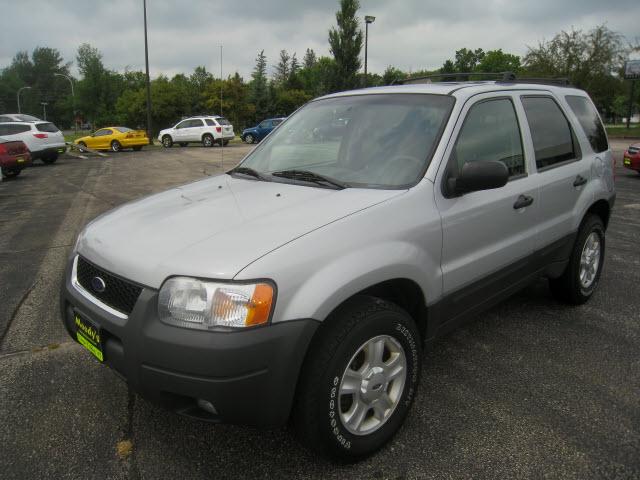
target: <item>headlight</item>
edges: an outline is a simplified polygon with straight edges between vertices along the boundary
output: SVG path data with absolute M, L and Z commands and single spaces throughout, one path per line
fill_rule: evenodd
M 161 321 L 168 324 L 188 328 L 206 330 L 221 327 L 240 328 L 266 324 L 270 316 L 274 299 L 274 287 L 267 283 L 243 284 L 210 282 L 186 277 L 173 277 L 166 281 L 161 288 L 159 295 L 159 316 Z

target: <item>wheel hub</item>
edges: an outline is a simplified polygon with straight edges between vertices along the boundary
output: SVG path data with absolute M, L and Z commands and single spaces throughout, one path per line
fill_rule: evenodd
M 351 433 L 357 435 L 364 435 L 374 432 L 379 428 L 390 418 L 400 401 L 403 392 L 407 374 L 407 367 L 406 358 L 403 347 L 393 336 L 381 335 L 368 340 L 359 348 L 351 359 L 342 377 L 339 390 L 339 397 L 340 419 L 344 427 Z
M 592 232 L 587 238 L 583 247 L 580 263 L 579 277 L 582 288 L 587 289 L 591 287 L 595 281 L 600 264 L 601 244 L 599 235 L 595 232 Z

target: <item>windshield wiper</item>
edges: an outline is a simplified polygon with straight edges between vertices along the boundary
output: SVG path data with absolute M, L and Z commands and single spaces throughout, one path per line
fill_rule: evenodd
M 250 176 L 263 181 L 270 181 L 268 177 L 261 173 L 249 167 L 238 166 L 226 173 L 231 174 L 242 174 Z
M 329 177 L 311 171 L 292 169 L 290 170 L 285 170 L 273 172 L 270 174 L 273 176 L 313 183 L 321 185 L 328 185 L 336 189 L 342 189 L 349 188 L 350 185 Z

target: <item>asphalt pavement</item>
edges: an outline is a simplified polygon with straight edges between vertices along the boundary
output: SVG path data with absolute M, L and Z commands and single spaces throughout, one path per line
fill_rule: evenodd
M 63 156 L 51 167 L 38 162 L 15 180 L 0 182 L 0 478 L 121 478 L 128 479 L 357 478 L 394 479 L 457 478 L 640 478 L 640 175 L 621 168 L 621 150 L 628 142 L 612 142 L 618 159 L 617 180 L 618 198 L 608 231 L 606 261 L 598 293 L 585 306 L 570 308 L 553 301 L 544 281 L 540 281 L 441 340 L 431 351 L 425 353 L 420 389 L 406 423 L 393 442 L 371 458 L 351 466 L 335 465 L 302 449 L 287 429 L 266 431 L 246 427 L 200 423 L 157 408 L 128 391 L 126 384 L 69 338 L 61 324 L 57 303 L 63 269 L 78 231 L 95 216 L 132 199 L 223 171 L 241 159 L 251 147 L 238 144 L 224 148 L 155 148 L 84 159 Z

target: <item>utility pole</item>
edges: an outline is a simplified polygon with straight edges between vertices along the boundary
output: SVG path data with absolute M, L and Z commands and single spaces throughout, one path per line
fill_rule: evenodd
M 144 24 L 145 52 L 146 83 L 147 109 L 147 135 L 149 139 L 150 144 L 153 144 L 152 130 L 151 109 L 151 98 L 150 79 L 149 70 L 148 47 L 147 22 L 146 4 L 146 0 L 143 0 Z
M 18 113 L 21 113 L 20 96 L 21 91 L 27 89 L 31 89 L 31 87 L 30 86 L 26 86 L 20 88 L 17 93 L 17 101 Z
M 76 118 L 75 99 L 74 87 L 73 83 L 72 78 L 66 75 L 59 73 L 54 73 L 54 76 L 58 76 L 66 78 L 69 82 L 71 86 L 72 100 L 73 121 L 74 123 L 74 132 L 77 137 L 77 122 Z
M 222 118 L 223 112 L 222 104 L 223 98 L 223 72 L 222 65 L 223 45 L 220 45 L 220 82 L 221 80 L 220 89 L 220 115 Z M 221 149 L 221 169 L 225 168 L 223 167 L 224 158 L 224 125 L 221 125 L 221 141 L 220 145 Z
M 636 81 L 634 78 L 631 82 L 630 97 L 629 95 L 628 110 L 627 116 L 626 127 L 628 129 L 630 129 L 630 121 L 633 111 L 633 105 L 634 93 Z
M 365 16 L 365 51 L 364 74 L 364 86 L 367 87 L 368 85 L 367 62 L 368 60 L 368 32 L 369 24 L 373 23 L 376 17 L 372 16 Z
M 43 120 L 47 121 L 46 111 L 46 107 L 48 104 L 48 102 L 41 102 L 41 104 L 43 107 Z

